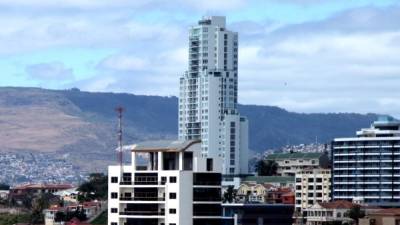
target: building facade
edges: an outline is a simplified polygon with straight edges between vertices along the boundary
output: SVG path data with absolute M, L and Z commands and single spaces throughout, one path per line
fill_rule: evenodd
M 371 128 L 365 129 L 357 132 L 357 137 L 349 138 L 335 138 L 332 144 L 333 172 L 333 200 L 351 200 L 355 198 L 362 198 L 366 204 L 378 206 L 400 206 L 400 122 L 390 117 L 382 117 L 372 124 Z
M 245 117 L 241 117 L 238 110 L 238 33 L 227 30 L 225 17 L 214 16 L 201 19 L 197 25 L 192 27 L 189 32 L 189 64 L 188 69 L 180 78 L 179 111 L 179 122 L 178 127 L 180 140 L 202 140 L 201 147 L 201 154 L 205 157 L 222 157 L 223 161 L 221 165 L 223 174 L 248 174 L 248 122 Z
M 306 209 L 312 206 L 317 203 L 326 202 L 330 201 L 331 190 L 331 169 L 312 169 L 310 170 L 304 170 L 297 173 L 295 177 L 296 184 L 295 197 L 295 210 L 297 214 L 301 214 Z
M 345 224 L 345 223 L 349 224 L 354 223 L 352 219 L 348 217 L 348 211 L 356 205 L 351 202 L 340 200 L 337 201 L 331 202 L 317 203 L 312 206 L 306 210 L 306 225 L 320 225 L 341 224 Z
M 108 225 L 210 225 L 223 224 L 221 202 L 221 173 L 217 170 L 220 159 L 205 157 L 201 154 L 201 145 L 199 140 L 189 141 L 162 141 L 148 142 L 124 148 L 132 150 L 132 166 L 109 166 Z
M 295 176 L 299 172 L 303 170 L 322 168 L 328 168 L 330 163 L 329 162 L 329 158 L 327 153 L 312 153 L 294 152 L 289 153 L 276 153 L 268 155 L 264 160 L 270 160 L 275 161 L 278 165 L 277 174 L 280 176 Z

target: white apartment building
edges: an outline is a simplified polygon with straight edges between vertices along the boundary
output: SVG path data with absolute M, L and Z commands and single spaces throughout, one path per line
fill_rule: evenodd
M 331 175 L 331 169 L 311 169 L 309 170 L 304 170 L 297 173 L 295 177 L 296 186 L 295 195 L 295 212 L 299 215 L 306 209 L 312 206 L 317 203 L 330 201 Z
M 221 174 L 218 170 L 221 159 L 205 157 L 201 154 L 201 145 L 199 139 L 189 141 L 154 141 L 123 147 L 132 151 L 132 164 L 121 166 L 109 166 L 108 225 L 211 225 L 222 224 L 221 193 Z
M 315 152 L 292 152 L 290 153 L 276 153 L 268 155 L 264 160 L 269 160 L 274 161 L 278 164 L 277 175 L 282 176 L 295 176 L 299 172 L 306 170 L 322 168 L 328 168 L 330 163 L 329 162 L 329 158 L 327 153 Z
M 400 122 L 391 117 L 384 116 L 380 118 L 372 124 L 370 128 L 360 130 L 356 133 L 358 137 L 339 138 L 335 138 L 332 144 L 333 174 L 333 200 L 346 200 L 351 201 L 355 198 L 359 198 L 364 199 L 365 203 L 372 206 L 393 207 L 400 207 Z
M 248 122 L 246 118 L 240 116 L 237 106 L 238 104 L 238 33 L 227 30 L 225 17 L 217 16 L 206 17 L 199 21 L 197 25 L 190 28 L 189 35 L 189 63 L 188 70 L 180 78 L 179 113 L 179 140 L 202 140 L 201 147 L 201 154 L 205 157 L 219 157 L 223 159 L 222 168 L 222 174 L 248 174 Z

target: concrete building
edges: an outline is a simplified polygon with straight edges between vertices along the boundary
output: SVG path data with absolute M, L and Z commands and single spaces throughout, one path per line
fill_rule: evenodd
M 179 123 L 178 127 L 180 140 L 202 140 L 201 147 L 201 153 L 203 157 L 220 157 L 224 160 L 220 165 L 223 174 L 234 174 L 236 175 L 248 173 L 248 122 L 246 118 L 240 116 L 238 109 L 238 34 L 226 28 L 226 17 L 216 16 L 202 18 L 195 27 L 190 28 L 189 35 L 189 64 L 188 69 L 180 78 L 179 111 Z
M 315 204 L 306 210 L 306 225 L 320 225 L 341 224 L 345 223 L 349 224 L 353 222 L 353 220 L 347 216 L 347 212 L 355 205 L 351 202 L 340 200 L 339 201 L 329 202 L 320 202 Z
M 331 169 L 312 169 L 310 170 L 304 170 L 297 173 L 295 177 L 296 184 L 295 197 L 295 210 L 297 214 L 301 214 L 304 210 L 316 204 L 317 203 L 330 201 L 331 187 Z
M 367 212 L 367 215 L 363 218 L 359 220 L 359 225 L 399 225 L 400 223 L 400 209 L 398 208 L 391 208 L 387 209 L 377 210 L 371 212 Z
M 299 172 L 306 169 L 328 168 L 330 163 L 328 155 L 325 153 L 310 153 L 294 152 L 289 153 L 276 153 L 268 155 L 264 160 L 272 160 L 278 163 L 278 167 L 277 174 L 281 176 L 295 176 Z
M 234 217 L 234 223 L 232 224 L 239 225 L 292 225 L 293 205 L 275 204 L 264 204 L 258 203 L 254 204 L 238 203 L 222 204 L 224 217 L 230 218 Z
M 222 224 L 221 193 L 221 174 L 218 166 L 222 160 L 218 158 L 206 157 L 201 151 L 201 144 L 199 140 L 189 141 L 153 141 L 125 147 L 132 151 L 132 165 L 126 166 L 109 166 L 108 225 L 211 225 Z
M 366 204 L 370 205 L 387 207 L 400 206 L 400 122 L 390 117 L 382 117 L 372 124 L 371 128 L 361 130 L 357 132 L 357 137 L 345 138 L 335 138 L 332 144 L 333 172 L 333 200 L 347 200 L 351 201 L 355 198 L 362 198 Z

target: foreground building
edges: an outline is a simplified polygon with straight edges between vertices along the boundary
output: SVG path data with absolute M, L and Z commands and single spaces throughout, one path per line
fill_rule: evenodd
M 277 174 L 280 176 L 295 176 L 299 172 L 306 169 L 328 168 L 330 163 L 329 158 L 327 153 L 312 153 L 294 152 L 289 153 L 276 153 L 268 155 L 264 160 L 270 160 L 275 161 L 278 165 Z
M 400 122 L 390 117 L 382 117 L 372 124 L 371 128 L 361 130 L 357 132 L 357 137 L 347 138 L 335 138 L 332 144 L 333 172 L 333 200 L 347 200 L 351 201 L 355 198 L 362 198 L 367 205 L 392 207 L 393 206 L 400 206 Z
M 201 147 L 201 153 L 203 157 L 222 157 L 223 163 L 219 164 L 222 168 L 222 174 L 232 174 L 236 175 L 248 173 L 248 123 L 246 117 L 241 117 L 238 111 L 238 33 L 226 29 L 226 21 L 225 17 L 215 16 L 203 18 L 197 25 L 192 27 L 189 32 L 189 63 L 188 70 L 180 78 L 179 113 L 179 140 L 202 140 Z
M 197 140 L 189 141 L 153 141 L 127 147 L 132 153 L 132 166 L 109 166 L 108 225 L 218 225 L 223 224 L 221 202 L 221 174 L 218 166 L 222 160 L 218 158 L 205 157 L 201 152 L 201 143 Z

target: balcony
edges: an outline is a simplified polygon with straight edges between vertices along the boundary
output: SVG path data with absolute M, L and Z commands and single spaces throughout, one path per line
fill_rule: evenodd
M 122 212 L 118 213 L 121 215 L 132 216 L 164 216 L 165 214 L 165 212 L 161 211 L 124 211 L 126 212 Z
M 165 197 L 149 196 L 140 196 L 136 197 L 120 197 L 120 201 L 165 201 Z

